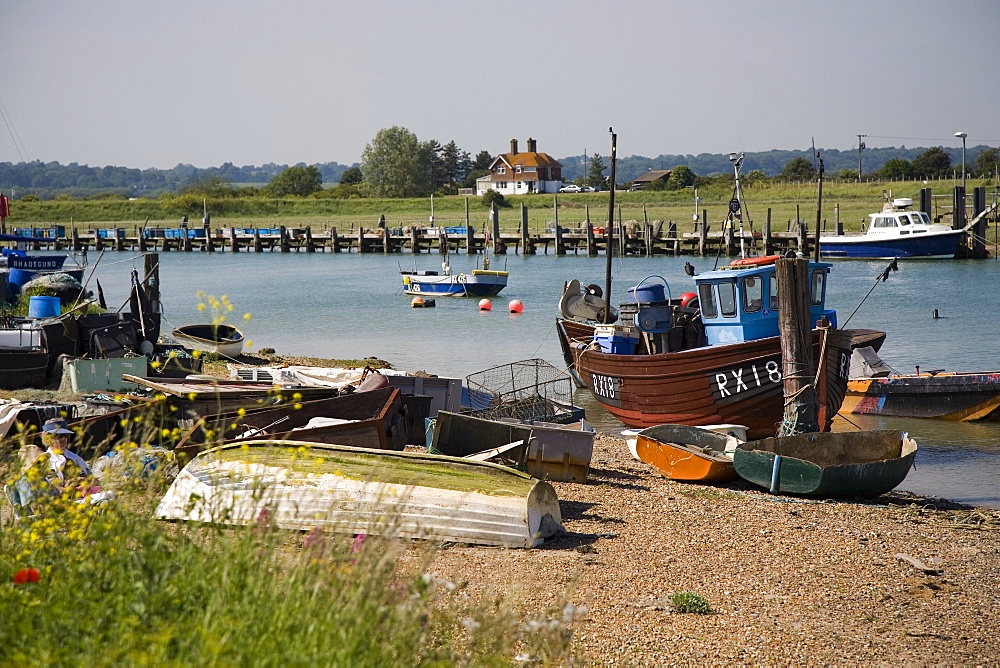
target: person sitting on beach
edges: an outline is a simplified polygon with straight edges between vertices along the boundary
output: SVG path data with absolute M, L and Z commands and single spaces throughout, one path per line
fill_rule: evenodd
M 70 498 L 79 499 L 100 491 L 97 481 L 92 475 L 88 464 L 68 447 L 70 437 L 73 433 L 68 427 L 67 421 L 59 418 L 54 418 L 47 421 L 43 426 L 42 440 L 47 450 L 25 459 L 24 476 L 32 486 L 33 496 L 37 498 L 60 495 Z

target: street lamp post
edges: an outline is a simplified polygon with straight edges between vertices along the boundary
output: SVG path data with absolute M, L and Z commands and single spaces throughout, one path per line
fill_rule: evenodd
M 962 139 L 962 187 L 964 192 L 966 185 L 966 143 L 967 133 L 963 132 L 956 132 L 954 136 Z

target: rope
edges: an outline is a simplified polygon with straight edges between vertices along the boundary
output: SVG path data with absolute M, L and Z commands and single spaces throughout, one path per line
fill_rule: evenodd
M 873 286 L 872 287 L 854 310 L 841 326 L 841 329 L 845 328 L 847 324 L 860 308 L 868 297 L 878 285 L 880 281 L 885 282 L 888 278 L 891 271 L 898 271 L 897 259 L 893 259 L 883 272 L 877 277 Z

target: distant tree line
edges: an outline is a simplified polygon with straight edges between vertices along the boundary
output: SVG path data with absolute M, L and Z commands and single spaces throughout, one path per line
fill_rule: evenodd
M 443 144 L 434 139 L 422 141 L 406 128 L 396 126 L 380 130 L 365 148 L 359 165 L 344 165 L 334 162 L 317 164 L 238 166 L 228 162 L 218 167 L 198 168 L 182 163 L 171 169 L 135 169 L 115 166 L 95 167 L 73 163 L 44 162 L 0 163 L 0 192 L 17 199 L 204 197 L 422 197 L 433 193 L 454 194 L 461 188 L 474 188 L 476 179 L 487 174 L 494 157 L 486 148 L 472 156 L 453 140 Z M 616 180 L 619 185 L 628 183 L 654 169 L 671 170 L 668 180 L 649 184 L 648 189 L 674 190 L 732 178 L 732 165 L 727 154 L 671 155 L 663 154 L 655 158 L 635 156 L 617 159 Z M 961 167 L 961 150 L 936 147 L 928 148 L 867 148 L 861 153 L 863 178 L 892 180 L 948 177 Z M 749 183 L 763 179 L 805 181 L 817 178 L 813 151 L 774 150 L 745 154 L 741 172 Z M 563 180 L 602 189 L 608 186 L 608 161 L 598 153 L 561 158 Z M 858 179 L 858 150 L 822 149 L 826 178 Z M 984 176 L 995 174 L 1000 166 L 1000 149 L 980 146 L 966 150 L 966 169 L 970 174 Z
M 682 164 L 698 175 L 709 177 L 732 174 L 732 165 L 727 154 L 703 154 L 695 155 L 663 154 L 656 157 L 632 156 L 618 159 L 616 165 L 616 180 L 620 183 L 630 182 L 652 170 L 669 170 Z M 919 170 L 912 177 L 933 177 L 952 174 L 950 170 L 961 166 L 961 149 L 936 147 L 937 161 L 917 161 L 918 157 L 930 150 L 924 148 L 888 147 L 863 149 L 861 156 L 863 176 L 875 177 L 882 174 L 881 169 L 889 160 L 904 160 Z M 794 159 L 797 165 L 804 161 L 813 167 L 812 151 L 771 150 L 766 152 L 749 152 L 745 154 L 741 173 L 758 171 L 769 177 L 780 177 Z M 858 153 L 856 149 L 820 149 L 827 178 L 835 178 L 852 171 L 856 179 L 858 170 Z M 986 146 L 968 147 L 966 154 L 966 167 L 969 172 L 977 175 L 992 174 L 997 151 Z M 562 171 L 564 180 L 574 182 L 588 177 L 590 161 L 584 154 L 559 159 L 563 166 Z M 951 162 L 943 171 L 919 171 L 923 169 L 933 170 L 940 160 L 940 153 L 947 155 Z M 983 161 L 978 161 L 978 156 L 985 153 Z

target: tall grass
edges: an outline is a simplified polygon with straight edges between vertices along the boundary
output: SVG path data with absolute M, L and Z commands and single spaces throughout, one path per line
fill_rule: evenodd
M 508 664 L 516 657 L 550 663 L 571 661 L 571 622 L 576 611 L 571 605 L 526 617 L 505 601 L 466 602 L 461 583 L 446 582 L 429 574 L 438 546 L 370 537 L 362 541 L 348 536 L 280 531 L 262 516 L 255 525 L 225 529 L 213 524 L 173 524 L 155 520 L 153 511 L 165 481 L 132 477 L 118 478 L 119 499 L 92 506 L 61 498 L 44 505 L 36 516 L 7 521 L 0 529 L 0 665 L 322 665 L 379 666 Z M 15 584 L 16 573 L 28 568 L 38 569 L 38 582 Z M 0 467 L 0 480 L 7 483 L 18 473 L 10 463 Z

